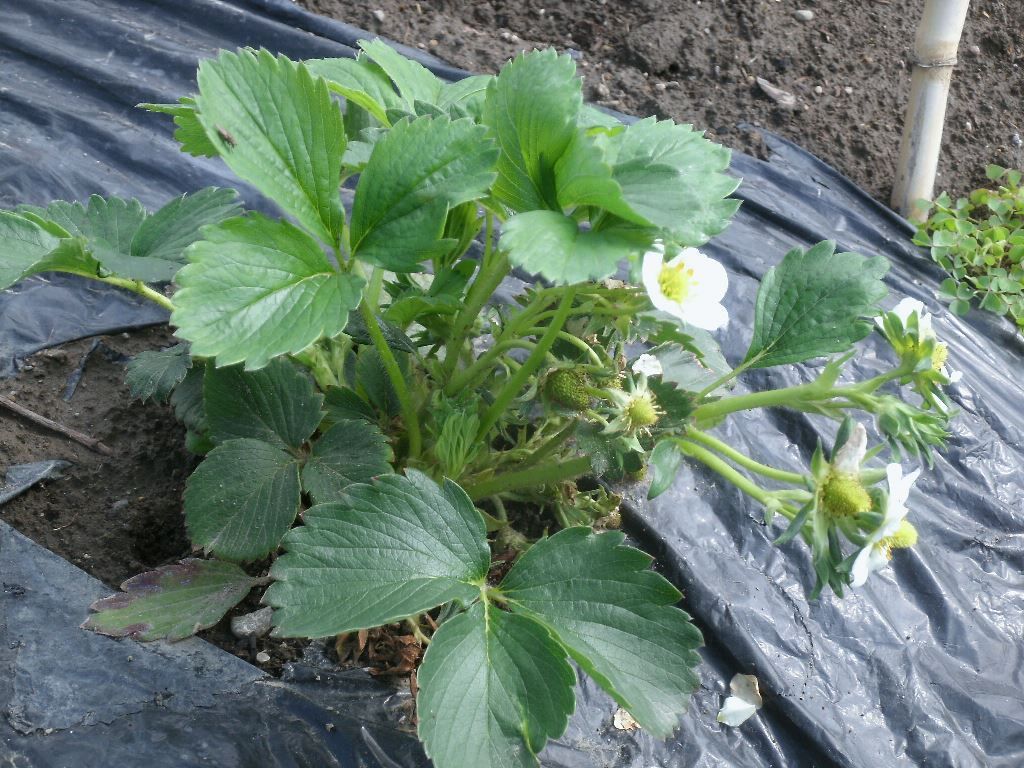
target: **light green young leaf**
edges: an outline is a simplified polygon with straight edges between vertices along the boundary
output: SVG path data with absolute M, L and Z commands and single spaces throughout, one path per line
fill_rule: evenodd
M 614 178 L 621 187 L 625 202 L 640 216 L 670 233 L 680 245 L 700 246 L 726 227 L 739 206 L 739 201 L 726 199 L 738 186 L 740 181 L 725 174 L 730 158 L 729 150 L 708 140 L 689 126 L 648 118 L 629 126 L 609 140 L 615 154 Z
M 190 637 L 200 630 L 211 627 L 246 596 L 258 582 L 235 564 L 214 560 L 186 559 L 179 563 L 163 566 L 128 579 L 121 586 L 122 592 L 96 601 L 91 605 L 92 615 L 82 624 L 82 628 L 115 637 L 129 637 L 143 641 L 165 639 L 173 642 Z
M 486 129 L 467 119 L 451 121 L 446 118 L 421 117 L 411 122 L 400 122 L 376 143 L 369 161 L 358 182 L 352 216 L 350 238 L 353 254 L 362 261 L 396 271 L 414 271 L 422 260 L 450 251 L 452 243 L 442 237 L 448 211 L 455 206 L 484 196 L 495 177 L 494 166 L 498 151 L 486 136 Z
M 417 100 L 432 104 L 438 101 L 443 85 L 442 81 L 419 63 L 405 57 L 378 38 L 371 41 L 361 40 L 357 43 L 363 51 L 362 55 L 372 60 L 391 80 L 401 95 L 407 107 L 412 108 Z
M 24 277 L 49 270 L 64 270 L 86 275 L 96 274 L 99 265 L 84 252 L 79 239 L 61 239 L 45 229 L 40 224 L 12 212 L 0 211 L 0 290 L 8 287 Z
M 363 419 L 338 421 L 313 444 L 312 452 L 302 471 L 302 486 L 316 504 L 342 501 L 345 489 L 356 483 L 368 483 L 374 478 L 391 472 L 392 451 L 384 435 L 377 426 Z
M 151 399 L 158 402 L 166 402 L 171 393 L 185 377 L 192 365 L 188 344 L 180 343 L 166 349 L 145 351 L 137 355 L 129 361 L 126 367 L 125 380 L 133 397 L 144 402 Z
M 191 541 L 205 551 L 229 561 L 253 561 L 266 556 L 276 549 L 298 513 L 300 500 L 299 464 L 295 456 L 282 448 L 254 439 L 237 439 L 223 443 L 212 450 L 188 479 L 184 496 L 186 524 Z
M 340 95 L 350 102 L 364 109 L 386 126 L 391 126 L 386 114 L 388 109 L 402 106 L 404 102 L 394 88 L 391 81 L 385 72 L 364 56 L 358 59 L 335 58 L 307 60 L 303 62 L 312 74 L 324 78 L 330 90 Z
M 194 356 L 216 357 L 218 366 L 244 361 L 248 370 L 259 369 L 277 355 L 298 353 L 321 338 L 335 336 L 346 328 L 349 312 L 359 304 L 364 281 L 351 273 L 339 272 L 327 259 L 319 243 L 287 221 L 274 221 L 257 214 L 235 219 L 204 231 L 204 239 L 192 245 L 187 254 L 191 262 L 178 273 L 173 320 L 179 336 L 191 341 Z
M 130 249 L 131 259 L 122 260 L 128 270 L 110 268 L 119 275 L 148 282 L 170 281 L 186 261 L 184 254 L 186 248 L 200 238 L 201 227 L 218 224 L 243 212 L 236 190 L 209 187 L 192 194 L 186 194 L 172 200 L 143 221 L 131 240 Z
M 138 104 L 137 107 L 153 112 L 167 114 L 173 116 L 173 122 L 178 126 L 173 137 L 179 142 L 181 151 L 197 157 L 215 157 L 219 155 L 219 150 L 209 139 L 196 113 L 194 97 L 180 97 L 177 104 L 160 104 L 146 103 Z
M 280 448 L 299 449 L 318 427 L 322 418 L 323 395 L 319 394 L 311 377 L 296 365 L 285 358 L 277 358 L 258 371 L 246 371 L 239 365 L 219 368 L 207 367 L 204 384 L 204 402 L 211 439 L 216 443 L 241 438 L 257 439 Z
M 693 669 L 701 662 L 696 650 L 702 643 L 701 636 L 687 614 L 674 606 L 682 596 L 665 578 L 650 570 L 651 556 L 622 544 L 624 537 L 619 531 L 596 534 L 586 527 L 568 528 L 531 546 L 499 585 L 512 611 L 532 618 L 546 626 L 584 670 L 647 730 L 659 738 L 667 737 L 677 726 L 678 721 L 699 681 Z
M 835 253 L 835 242 L 825 240 L 806 251 L 795 249 L 786 254 L 782 262 L 768 271 L 761 283 L 757 296 L 753 339 L 744 361 L 753 369 L 803 361 L 836 352 L 844 352 L 855 342 L 867 336 L 873 330 L 873 324 L 864 319 L 877 313 L 877 303 L 888 293 L 882 279 L 890 267 L 884 257 L 867 258 L 856 253 Z
M 622 227 L 609 228 L 598 231 L 580 229 L 574 219 L 554 211 L 531 211 L 513 216 L 504 224 L 499 245 L 508 252 L 511 262 L 534 274 L 538 274 L 557 284 L 570 284 L 587 280 L 598 280 L 608 277 L 616 272 L 620 261 L 650 244 L 650 239 L 645 232 Z
M 466 612 L 443 623 L 434 635 L 418 674 L 419 692 L 417 703 L 419 734 L 428 756 L 438 768 L 534 768 L 539 764 L 536 756 L 549 739 L 562 735 L 575 705 L 575 675 L 561 647 L 542 626 L 525 617 L 500 611 L 490 604 L 478 603 Z
M 451 83 L 444 83 L 437 102 L 437 106 L 450 112 L 453 107 L 462 109 L 470 116 L 478 120 L 482 115 L 484 102 L 488 88 L 494 79 L 494 75 L 472 75 Z
M 198 73 L 199 93 L 196 99 L 199 122 L 225 162 L 240 178 L 253 184 L 325 243 L 336 245 L 344 217 L 339 192 L 341 162 L 346 142 L 340 107 L 331 98 L 324 80 L 312 76 L 305 67 L 282 56 L 275 59 L 268 51 L 223 53 L 217 59 L 201 62 Z
M 290 531 L 283 542 L 287 553 L 275 561 L 270 574 L 276 580 L 265 593 L 264 602 L 275 607 L 275 634 L 280 636 L 323 637 L 394 622 L 454 600 L 467 604 L 479 595 L 490 564 L 484 522 L 463 490 L 448 480 L 440 487 L 424 474 L 408 469 L 406 475 L 384 475 L 369 485 L 350 485 L 340 502 L 316 505 L 303 514 L 303 525 Z
M 606 161 L 604 152 L 596 139 L 581 131 L 577 132 L 566 151 L 555 165 L 555 179 L 558 201 L 563 208 L 586 205 L 604 209 L 622 218 L 640 225 L 649 225 L 649 221 L 635 212 L 625 201 L 622 188 L 613 177 L 612 166 Z
M 576 121 L 582 105 L 581 81 L 576 76 L 574 63 L 570 57 L 557 55 L 553 49 L 522 54 L 504 68 L 488 89 L 484 104 L 483 121 L 492 131 L 502 152 L 497 165 L 499 176 L 493 190 L 495 197 L 514 211 L 521 212 L 543 209 L 560 210 L 554 186 L 554 166 L 576 135 Z

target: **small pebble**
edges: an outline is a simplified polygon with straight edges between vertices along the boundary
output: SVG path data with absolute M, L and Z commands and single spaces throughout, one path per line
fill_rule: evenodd
M 1016 147 L 1021 147 L 1023 143 L 1020 133 L 1015 132 L 1011 138 L 1011 143 Z
M 336 728 L 336 726 L 332 723 L 326 723 L 325 725 L 325 729 L 329 732 L 334 732 Z
M 659 82 L 655 84 L 655 89 L 661 92 L 665 91 L 667 87 L 665 83 L 661 82 Z
M 385 12 L 381 9 L 374 9 L 371 14 L 378 22 L 382 22 L 385 20 L 386 16 Z
M 965 121 L 964 126 L 965 130 L 969 131 L 967 132 L 973 131 L 973 125 L 971 121 Z
M 848 86 L 843 88 L 844 92 L 848 95 L 853 95 L 854 91 L 853 87 Z
M 976 44 L 972 44 L 967 48 L 968 53 L 974 56 L 978 56 L 981 54 L 981 50 L 980 46 Z
M 129 500 L 126 498 L 122 498 L 122 499 L 115 501 L 111 507 L 111 511 L 117 512 L 126 508 L 129 504 Z
M 610 90 L 606 84 L 599 82 L 595 87 L 595 92 L 600 99 L 606 99 L 610 97 Z
M 232 634 L 239 639 L 245 639 L 251 637 L 261 637 L 271 630 L 273 609 L 269 606 L 247 614 L 233 617 L 230 622 Z
M 814 16 L 813 10 L 805 9 L 801 9 L 799 10 L 795 10 L 793 14 L 796 19 L 802 22 L 809 22 L 813 20 Z
M 436 39 L 430 39 L 428 42 L 428 46 L 431 48 L 435 48 L 439 46 L 439 41 Z
M 502 39 L 509 42 L 519 42 L 520 40 L 519 36 L 513 33 L 506 31 L 502 31 L 499 36 Z
M 820 85 L 818 85 L 814 87 L 814 93 L 820 95 L 824 93 L 824 88 Z
M 265 651 L 261 651 L 256 654 L 255 661 L 260 664 L 265 664 L 269 662 L 271 658 L 270 654 Z

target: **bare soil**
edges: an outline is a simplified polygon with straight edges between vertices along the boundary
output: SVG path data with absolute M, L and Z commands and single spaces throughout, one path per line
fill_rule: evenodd
M 764 127 L 791 140 L 833 165 L 879 200 L 888 203 L 909 87 L 913 39 L 923 4 L 922 0 L 525 0 L 298 0 L 304 7 L 431 53 L 472 72 L 496 72 L 506 60 L 525 49 L 552 46 L 576 56 L 589 100 L 638 116 L 656 115 L 694 124 L 716 141 L 763 158 L 766 149 L 757 127 Z M 937 187 L 958 195 L 985 184 L 985 164 L 1024 168 L 1024 3 L 1019 0 L 974 0 L 971 5 L 952 86 Z M 797 97 L 795 109 L 782 109 L 755 81 L 759 77 Z M 814 17 L 804 22 L 795 16 L 796 11 L 810 11 Z M 750 123 L 756 130 L 741 130 L 739 123 Z

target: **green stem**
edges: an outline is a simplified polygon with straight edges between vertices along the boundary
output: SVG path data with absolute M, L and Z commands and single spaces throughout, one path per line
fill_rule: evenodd
M 753 364 L 757 360 L 755 358 L 743 363 L 717 379 L 699 393 L 696 398 L 698 402 L 722 386 L 738 376 Z
M 804 487 L 807 479 L 804 475 L 775 468 L 758 462 L 705 432 L 692 427 L 687 430 L 686 437 L 707 447 L 723 455 L 737 464 L 749 470 L 778 481 Z
M 556 451 L 575 431 L 577 422 L 574 418 L 561 430 L 541 445 L 527 458 L 520 464 L 520 468 L 525 468 L 536 464 Z
M 97 278 L 100 281 L 135 293 L 153 302 L 170 311 L 174 311 L 175 307 L 172 301 L 157 291 L 151 288 L 143 282 L 138 280 L 132 280 L 108 276 L 109 277 Z
M 464 485 L 465 491 L 474 501 L 501 493 L 526 488 L 533 488 L 570 480 L 591 472 L 590 458 L 586 457 L 575 457 L 564 461 L 501 474 L 477 483 L 470 481 Z
M 522 339 L 508 339 L 497 343 L 488 350 L 469 366 L 456 374 L 445 387 L 445 393 L 451 396 L 472 386 L 476 380 L 488 371 L 499 356 L 505 351 L 512 348 L 521 348 L 531 350 L 535 347 L 535 343 Z
M 375 312 L 380 306 L 380 296 L 382 288 L 384 271 L 379 267 L 374 267 L 371 274 L 364 298 Z
M 405 380 L 392 351 L 388 345 L 374 313 L 369 304 L 364 300 L 359 307 L 372 341 L 379 354 L 399 401 L 403 417 L 409 438 L 409 456 L 412 460 L 418 457 L 422 449 L 422 440 L 418 415 Z
M 731 466 L 718 456 L 696 444 L 684 439 L 676 440 L 678 446 L 683 453 L 697 460 L 730 482 L 742 491 L 764 505 L 771 505 L 787 518 L 792 519 L 796 516 L 797 511 L 786 505 L 780 505 L 777 498 L 773 493 L 762 488 Z
M 477 441 L 484 441 L 491 429 L 495 425 L 511 402 L 524 386 L 528 378 L 544 360 L 562 328 L 572 306 L 575 294 L 575 286 L 570 286 L 565 289 L 556 315 L 547 329 L 525 362 L 508 380 L 484 415 L 481 426 L 477 434 Z
M 587 342 L 565 331 L 559 331 L 558 335 L 558 339 L 567 342 L 586 354 L 593 363 L 598 366 L 603 365 L 603 361 Z M 541 331 L 538 328 L 538 333 Z
M 814 400 L 820 400 L 830 394 L 830 390 L 823 389 L 817 381 L 797 386 L 739 395 L 725 398 L 699 406 L 693 413 L 694 422 L 705 422 L 738 411 L 792 404 Z

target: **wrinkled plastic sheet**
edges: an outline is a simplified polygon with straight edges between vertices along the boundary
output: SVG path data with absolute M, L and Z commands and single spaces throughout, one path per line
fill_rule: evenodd
M 706 634 L 700 688 L 676 735 L 666 742 L 612 728 L 613 703 L 585 679 L 568 732 L 541 755 L 544 766 L 637 768 L 697 766 L 1018 766 L 1024 763 L 1024 415 L 1021 411 L 1024 346 L 1009 325 L 981 312 L 954 318 L 933 301 L 940 274 L 911 244 L 907 224 L 800 148 L 766 134 L 770 162 L 734 155 L 743 206 L 732 226 L 705 249 L 729 267 L 731 324 L 722 335 L 723 348 L 734 361 L 746 350 L 758 279 L 790 249 L 831 237 L 843 248 L 890 258 L 892 301 L 909 295 L 927 302 L 963 380 L 951 392 L 961 412 L 949 450 L 920 481 L 910 503 L 921 541 L 861 590 L 808 603 L 814 570 L 802 544 L 774 548 L 757 506 L 709 473 L 685 466 L 672 490 L 651 503 L 635 497 L 627 521 L 631 535 L 658 555 L 658 567 L 684 591 L 686 606 Z M 77 630 L 88 600 L 105 591 L 87 575 L 0 526 L 0 711 L 0 750 L 14 766 L 195 765 L 214 760 L 228 766 L 425 766 L 421 748 L 405 732 L 401 696 L 358 673 L 339 675 L 300 665 L 280 683 L 199 640 L 176 646 L 110 640 Z M 361 31 L 304 12 L 285 0 L 18 0 L 0 6 L 0 207 L 106 193 L 139 197 L 150 209 L 181 193 L 212 184 L 239 186 L 220 162 L 178 154 L 167 119 L 132 109 L 137 102 L 170 101 L 194 89 L 195 63 L 222 48 L 260 45 L 295 58 L 350 55 Z M 64 278 L 36 278 L 0 296 L 0 374 L 33 350 L 77 337 L 161 321 L 162 315 L 119 292 Z M 800 470 L 819 436 L 829 439 L 833 428 L 814 417 L 773 411 L 737 416 L 722 428 L 728 440 L 758 459 Z M 766 707 L 739 729 L 724 728 L 714 720 L 730 678 L 737 671 L 758 676 Z M 743 384 L 752 389 L 811 380 L 817 369 L 811 365 L 747 375 Z M 849 366 L 857 376 L 871 376 L 891 359 L 883 344 L 871 341 Z M 411 52 L 444 77 L 460 74 L 421 52 Z M 271 209 L 252 189 L 242 188 L 248 206 Z

